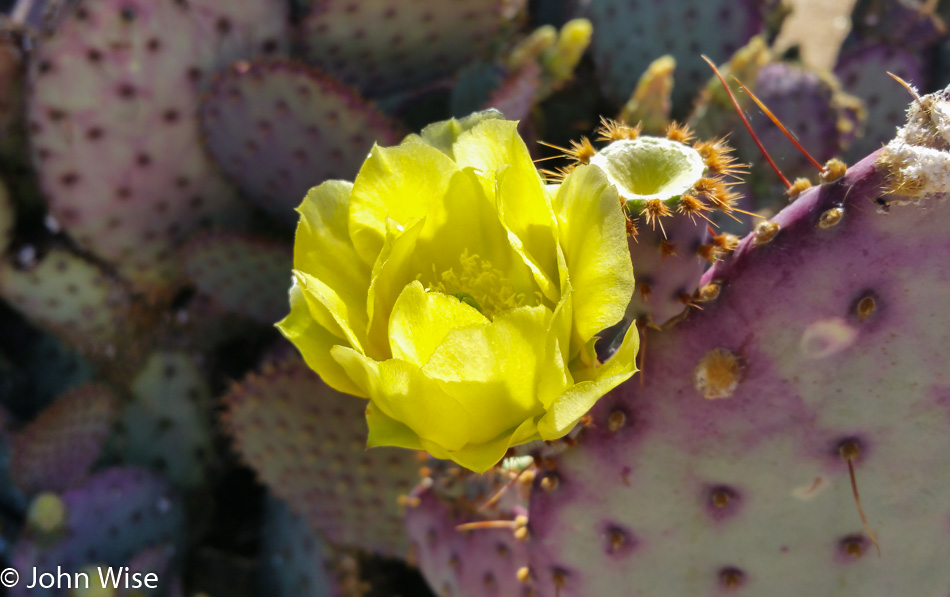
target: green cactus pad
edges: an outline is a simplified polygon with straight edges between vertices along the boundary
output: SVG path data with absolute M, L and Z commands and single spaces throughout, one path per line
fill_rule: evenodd
M 487 0 L 480 2 L 465 0 L 447 0 L 440 2 L 413 0 L 397 3 L 386 0 L 365 0 L 357 3 L 338 0 L 325 0 L 315 5 L 302 25 L 306 60 L 346 83 L 357 87 L 367 95 L 375 97 L 399 90 L 419 86 L 450 75 L 467 64 L 485 56 L 489 52 L 493 40 L 524 3 L 520 0 Z
M 505 69 L 499 65 L 487 62 L 480 62 L 466 67 L 457 74 L 452 90 L 450 105 L 452 114 L 457 118 L 462 118 L 483 108 L 493 94 L 503 83 L 507 74 Z
M 335 578 L 335 572 L 330 566 L 335 552 L 324 540 L 309 529 L 307 524 L 292 513 L 286 504 L 274 498 L 268 498 L 265 508 L 264 544 L 262 548 L 261 593 L 278 597 L 341 597 Z
M 252 201 L 285 223 L 294 224 L 297 220 L 295 209 L 309 189 L 330 178 L 353 179 L 374 142 L 384 145 L 395 144 L 399 138 L 392 123 L 356 93 L 316 69 L 287 60 L 237 64 L 218 77 L 202 101 L 200 115 L 206 146 L 223 170 Z
M 145 290 L 166 290 L 179 276 L 172 247 L 198 226 L 208 222 L 216 212 L 236 206 L 237 196 L 200 147 L 196 109 L 199 91 L 208 73 L 233 60 L 278 48 L 285 21 L 279 11 L 270 11 L 263 22 L 247 20 L 265 8 L 275 6 L 274 0 L 250 0 L 241 3 L 179 2 L 172 0 L 103 0 L 69 5 L 51 36 L 41 41 L 30 71 L 33 91 L 29 106 L 32 153 L 51 212 L 77 244 L 116 266 L 121 274 Z
M 226 427 L 234 438 L 237 451 L 257 473 L 264 484 L 332 543 L 355 547 L 389 556 L 406 556 L 407 543 L 402 527 L 402 514 L 397 503 L 399 496 L 407 494 L 418 479 L 419 462 L 411 451 L 387 448 L 365 449 L 367 430 L 364 415 L 366 401 L 339 393 L 329 388 L 295 355 L 248 377 L 226 395 Z
M 601 76 L 606 96 L 617 105 L 624 103 L 633 91 L 641 75 L 653 61 L 668 53 L 676 59 L 676 78 L 672 96 L 674 116 L 681 115 L 687 111 L 693 98 L 709 76 L 708 66 L 701 59 L 702 53 L 721 61 L 763 30 L 764 0 L 743 0 L 739 2 L 711 2 L 700 0 L 673 3 L 660 0 L 599 0 L 589 3 L 583 14 L 593 23 L 595 34 L 592 41 L 592 54 Z
M 31 322 L 49 331 L 85 353 L 105 357 L 115 356 L 119 348 L 133 331 L 132 300 L 126 288 L 96 265 L 64 249 L 53 248 L 35 264 L 25 271 L 8 259 L 0 263 L 0 295 Z
M 98 384 L 86 384 L 61 396 L 24 429 L 17 434 L 13 446 L 11 464 L 11 475 L 17 485 L 28 494 L 40 491 L 63 491 L 84 479 L 98 458 L 111 431 L 118 407 L 118 399 L 110 389 Z
M 224 309 L 264 324 L 271 325 L 287 313 L 287 294 L 290 284 L 292 264 L 292 248 L 281 242 L 257 239 L 236 235 L 213 234 L 196 238 L 183 247 L 182 252 L 186 273 L 201 294 L 211 297 Z
M 193 358 L 183 353 L 159 352 L 150 356 L 141 371 L 130 384 L 134 399 L 123 411 L 119 420 L 120 431 L 117 447 L 123 462 L 151 468 L 161 473 L 173 483 L 181 488 L 193 488 L 207 482 L 206 471 L 212 456 L 212 440 L 211 423 L 207 414 L 210 408 L 210 391 L 201 371 Z

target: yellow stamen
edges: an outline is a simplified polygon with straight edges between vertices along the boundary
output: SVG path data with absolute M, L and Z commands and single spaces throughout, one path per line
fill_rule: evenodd
M 441 272 L 433 264 L 432 281 L 428 286 L 428 290 L 453 296 L 475 308 L 491 320 L 499 313 L 528 304 L 527 294 L 517 292 L 505 273 L 493 267 L 491 263 L 475 254 L 469 254 L 467 249 L 460 255 L 458 265 Z M 534 299 L 539 300 L 536 295 Z

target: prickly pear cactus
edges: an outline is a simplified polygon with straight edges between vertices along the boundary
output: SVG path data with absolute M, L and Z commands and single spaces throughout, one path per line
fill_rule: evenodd
M 538 482 L 555 478 L 555 490 L 532 492 L 528 522 L 530 568 L 537 596 L 612 595 L 620 585 L 632 594 L 717 595 L 729 590 L 764 595 L 839 594 L 842 586 L 861 595 L 934 594 L 945 591 L 950 575 L 941 564 L 950 554 L 945 528 L 944 482 L 933 475 L 908 474 L 907 462 L 922 463 L 926 470 L 943 471 L 947 463 L 948 377 L 942 358 L 948 338 L 944 302 L 950 298 L 946 226 L 950 213 L 950 142 L 945 137 L 949 111 L 945 91 L 912 104 L 909 123 L 890 145 L 850 168 L 844 177 L 807 191 L 704 275 L 703 284 L 716 286 L 716 297 L 675 327 L 651 338 L 643 385 L 628 383 L 596 406 L 576 448 L 563 454 Z M 875 558 L 875 538 L 883 556 Z
M 108 387 L 98 384 L 87 384 L 61 396 L 24 429 L 17 434 L 12 450 L 11 475 L 15 482 L 21 489 L 30 494 L 42 491 L 61 491 L 73 486 L 85 478 L 100 455 L 112 428 L 118 410 L 118 398 Z
M 892 73 L 904 80 L 918 85 L 925 82 L 925 71 L 922 57 L 900 46 L 880 44 L 860 44 L 843 51 L 834 70 L 845 90 L 862 100 L 867 112 L 863 133 L 845 155 L 852 157 L 858 157 L 876 149 L 893 137 L 897 129 L 903 124 L 906 105 L 911 95 L 886 73 Z
M 592 25 L 585 19 L 574 19 L 564 24 L 560 31 L 550 25 L 539 27 L 510 50 L 503 60 L 495 63 L 482 62 L 471 65 L 458 73 L 451 95 L 451 111 L 454 116 L 462 118 L 478 110 L 495 109 L 511 120 L 523 120 L 528 118 L 535 107 L 569 82 L 592 37 Z
M 532 590 L 523 571 L 519 576 L 519 570 L 526 567 L 528 562 L 526 544 L 516 538 L 512 528 L 478 528 L 470 530 L 456 530 L 458 525 L 472 522 L 473 518 L 452 510 L 450 506 L 437 498 L 432 490 L 424 490 L 414 497 L 415 501 L 407 511 L 406 529 L 411 542 L 413 560 L 423 573 L 432 588 L 440 595 L 451 595 L 469 597 L 489 597 L 494 596 L 529 597 Z
M 448 76 L 468 63 L 488 54 L 493 41 L 518 13 L 525 3 L 521 0 L 490 0 L 475 3 L 464 0 L 447 0 L 443 2 L 432 2 L 428 0 L 410 0 L 396 4 L 385 0 L 369 0 L 356 3 L 339 0 L 327 0 L 315 4 L 301 26 L 306 60 L 346 83 L 355 86 L 368 96 L 377 97 L 402 89 L 420 86 Z
M 226 427 L 234 438 L 237 451 L 275 495 L 285 500 L 293 510 L 334 544 L 352 546 L 389 556 L 405 556 L 407 544 L 403 531 L 399 497 L 407 494 L 418 479 L 419 462 L 412 452 L 386 448 L 366 449 L 365 401 L 330 390 L 295 354 L 274 365 L 268 365 L 231 389 L 225 400 L 227 406 Z
M 284 36 L 282 14 L 270 10 L 265 22 L 251 22 L 227 16 L 239 6 L 254 15 L 256 5 L 271 6 L 270 0 L 250 0 L 217 12 L 209 2 L 188 3 L 169 0 L 102 0 L 69 5 L 50 36 L 42 40 L 31 66 L 30 130 L 34 159 L 51 212 L 77 244 L 116 265 L 120 272 L 142 289 L 164 290 L 179 277 L 171 246 L 222 209 L 236 210 L 236 195 L 205 154 L 199 143 L 195 107 L 202 84 L 209 72 L 234 59 L 265 51 Z
M 52 248 L 36 262 L 18 263 L 12 258 L 4 259 L 0 264 L 0 295 L 34 324 L 56 335 L 83 352 L 96 356 L 115 357 L 120 346 L 125 346 L 140 325 L 144 327 L 145 321 L 139 319 L 130 291 L 124 284 L 107 273 L 99 266 L 64 248 Z
M 625 316 L 626 325 L 635 320 L 642 325 L 660 326 L 682 313 L 693 301 L 700 277 L 707 263 L 732 248 L 731 240 L 722 235 L 712 238 L 709 232 L 710 219 L 716 212 L 733 217 L 739 195 L 731 189 L 731 184 L 744 170 L 732 154 L 732 148 L 722 140 L 697 140 L 689 127 L 672 122 L 667 128 L 665 137 L 640 135 L 640 128 L 603 118 L 598 138 L 609 143 L 599 150 L 585 137 L 564 152 L 576 163 L 588 163 L 602 170 L 607 176 L 607 188 L 589 189 L 589 193 L 615 192 L 627 218 L 628 243 L 637 278 L 637 287 Z M 548 175 L 563 177 L 564 169 Z
M 82 486 L 69 490 L 60 496 L 44 497 L 53 506 L 45 509 L 54 510 L 58 500 L 64 516 L 57 521 L 55 516 L 44 517 L 50 524 L 43 528 L 30 528 L 13 546 L 12 565 L 20 571 L 31 571 L 34 566 L 43 571 L 54 570 L 60 565 L 65 573 L 76 572 L 89 565 L 121 566 L 147 547 L 172 544 L 179 553 L 184 548 L 185 512 L 181 499 L 161 477 L 140 469 L 128 468 L 115 468 L 105 470 L 88 479 Z M 66 595 L 65 586 L 61 592 L 56 589 L 27 588 L 25 580 L 9 591 L 12 596 L 40 595 L 45 596 Z
M 583 14 L 593 23 L 595 33 L 592 45 L 592 55 L 602 79 L 604 94 L 616 105 L 622 105 L 632 93 L 640 76 L 653 61 L 664 55 L 671 55 L 677 62 L 676 79 L 672 94 L 674 115 L 685 115 L 691 101 L 708 77 L 708 68 L 701 59 L 701 54 L 719 57 L 729 56 L 764 28 L 764 13 L 768 3 L 762 0 L 746 0 L 736 3 L 722 3 L 695 1 L 671 3 L 659 1 L 598 0 L 587 4 Z M 701 27 L 703 35 L 688 35 L 684 33 Z
M 308 528 L 307 524 L 292 513 L 286 504 L 271 497 L 266 504 L 264 538 L 265 542 L 262 549 L 261 592 L 279 597 L 347 597 L 338 585 L 336 578 L 338 571 L 333 569 L 333 549 L 321 538 Z
M 914 49 L 925 48 L 947 35 L 947 22 L 950 17 L 950 5 L 945 2 L 926 0 L 902 0 L 894 2 L 881 2 L 874 0 L 858 0 L 854 6 L 851 17 L 851 33 L 845 44 L 846 48 L 857 39 L 889 44 L 898 44 Z
M 621 111 L 619 120 L 631 123 L 639 123 L 643 132 L 652 135 L 662 134 L 671 123 L 672 101 L 672 92 L 674 85 L 675 60 L 672 56 L 666 55 L 658 58 L 651 63 L 639 80 L 633 92 Z
M 329 178 L 353 178 L 374 141 L 383 145 L 395 143 L 398 138 L 395 127 L 384 115 L 353 91 L 314 68 L 287 60 L 249 63 L 238 63 L 217 78 L 202 102 L 200 113 L 205 143 L 223 170 L 254 202 L 285 223 L 295 223 L 298 217 L 294 210 L 310 188 Z
M 178 487 L 189 489 L 199 486 L 207 481 L 207 470 L 212 457 L 213 441 L 209 417 L 210 391 L 199 366 L 191 356 L 178 352 L 159 352 L 151 355 L 131 384 L 133 400 L 123 411 L 119 419 L 120 431 L 117 447 L 123 462 L 157 470 Z
M 289 273 L 292 267 L 292 248 L 280 242 L 232 234 L 219 233 L 198 236 L 189 241 L 181 250 L 186 273 L 201 294 L 211 298 L 224 310 L 235 313 L 264 324 L 270 324 L 283 316 L 286 311 L 286 287 Z
M 843 92 L 837 79 L 832 76 L 795 64 L 776 62 L 762 66 L 753 85 L 754 93 L 793 134 L 818 162 L 823 163 L 847 149 L 865 120 L 864 105 L 855 97 Z M 755 106 L 749 109 L 751 122 L 761 141 L 788 179 L 809 176 L 813 178 L 818 169 L 788 142 L 783 133 Z M 743 133 L 737 143 L 741 158 L 757 162 L 751 169 L 747 182 L 759 208 L 773 205 L 784 206 L 786 199 L 782 197 L 783 187 L 774 173 L 763 160 L 757 160 L 758 150 L 750 136 Z M 893 137 L 893 129 L 885 139 Z

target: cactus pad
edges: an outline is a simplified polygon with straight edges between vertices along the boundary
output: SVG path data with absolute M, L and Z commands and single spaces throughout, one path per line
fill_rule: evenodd
M 842 92 L 837 79 L 800 66 L 784 63 L 772 63 L 761 68 L 754 84 L 755 94 L 783 123 L 816 160 L 823 162 L 840 154 L 855 135 L 861 114 L 860 105 L 856 99 Z M 751 123 L 761 141 L 788 179 L 806 176 L 814 177 L 818 169 L 806 159 L 768 119 L 756 106 L 749 109 Z M 748 183 L 759 207 L 785 202 L 784 189 L 773 172 L 763 160 L 757 159 L 759 151 L 748 134 L 744 134 L 739 149 L 744 158 L 755 163 Z
M 912 84 L 919 85 L 924 84 L 924 68 L 920 56 L 899 46 L 880 44 L 860 44 L 843 51 L 835 68 L 835 72 L 845 90 L 863 100 L 867 113 L 863 136 L 851 147 L 847 155 L 856 157 L 873 151 L 892 138 L 897 128 L 904 124 L 906 106 L 911 97 L 904 88 L 887 75 L 888 71 Z
M 66 511 L 65 529 L 53 539 L 37 537 L 30 533 L 22 535 L 13 548 L 12 565 L 20 571 L 29 571 L 35 566 L 42 571 L 55 570 L 58 565 L 66 572 L 75 572 L 88 565 L 96 564 L 116 566 L 123 565 L 145 548 L 162 544 L 171 544 L 182 550 L 185 525 L 185 511 L 181 499 L 163 479 L 145 471 L 131 468 L 116 468 L 103 471 L 88 479 L 82 486 L 70 490 L 61 495 Z M 49 597 L 61 594 L 54 589 L 26 588 L 26 581 L 10 591 L 12 597 L 38 595 Z
M 121 415 L 119 449 L 124 462 L 152 468 L 164 474 L 168 479 L 179 487 L 190 488 L 206 482 L 206 470 L 212 455 L 212 435 L 207 413 L 210 406 L 210 391 L 194 359 L 184 353 L 160 352 L 150 356 L 142 370 L 132 382 L 131 388 L 134 398 Z
M 525 2 L 521 0 L 488 0 L 483 2 L 411 0 L 397 4 L 384 0 L 367 0 L 360 2 L 347 2 L 340 0 L 326 0 L 315 4 L 302 26 L 302 34 L 306 47 L 306 59 L 328 73 L 374 97 L 395 91 L 425 84 L 450 75 L 468 63 L 486 55 L 494 38 Z
M 710 72 L 700 57 L 702 53 L 721 60 L 730 55 L 763 29 L 763 14 L 765 2 L 761 0 L 745 0 L 735 3 L 719 3 L 696 1 L 671 3 L 660 0 L 600 0 L 589 3 L 583 14 L 593 23 L 595 34 L 592 41 L 592 54 L 603 81 L 604 91 L 608 98 L 618 106 L 625 102 L 634 90 L 641 75 L 653 61 L 669 53 L 676 61 L 676 79 L 672 94 L 674 115 L 683 114 L 690 108 L 689 103 L 708 78 Z M 688 35 L 695 28 L 703 28 L 702 35 Z
M 265 0 L 243 2 L 217 12 L 209 2 L 189 3 L 170 0 L 103 0 L 72 5 L 64 14 L 51 37 L 44 39 L 31 66 L 32 95 L 29 108 L 34 159 L 53 214 L 78 245 L 113 263 L 126 278 L 149 290 L 166 288 L 178 275 L 171 246 L 220 210 L 234 206 L 235 194 L 200 148 L 195 105 L 205 74 L 232 59 L 261 52 L 261 46 L 281 37 L 282 25 L 280 13 L 263 23 L 245 23 L 227 16 L 238 7 L 251 7 Z
M 332 543 L 357 547 L 389 556 L 404 555 L 407 547 L 402 527 L 402 514 L 397 503 L 399 496 L 407 494 L 418 479 L 419 464 L 413 453 L 404 450 L 384 448 L 366 449 L 365 401 L 330 389 L 295 355 L 278 364 L 265 366 L 260 373 L 251 375 L 234 387 L 225 399 L 227 406 L 226 427 L 234 437 L 237 450 L 269 489 Z
M 236 235 L 212 234 L 195 238 L 183 248 L 182 253 L 186 273 L 202 295 L 211 297 L 224 309 L 270 326 L 287 312 L 287 290 L 290 285 L 290 272 L 292 268 L 292 251 L 290 247 L 275 241 L 260 240 Z
M 17 435 L 13 446 L 11 464 L 11 475 L 17 485 L 27 493 L 42 491 L 61 491 L 73 486 L 86 477 L 91 467 L 99 457 L 105 442 L 111 432 L 118 405 L 118 399 L 107 387 L 96 384 L 88 384 L 64 394 Z
M 547 474 L 559 481 L 554 492 L 533 491 L 530 507 L 530 563 L 538 594 L 566 597 L 615 594 L 618 585 L 631 594 L 716 595 L 729 591 L 759 595 L 838 594 L 843 586 L 858 595 L 939 594 L 950 584 L 950 573 L 940 565 L 950 554 L 943 472 L 948 464 L 948 373 L 942 359 L 948 341 L 946 301 L 950 299 L 947 226 L 950 216 L 947 150 L 912 146 L 910 141 L 935 140 L 909 132 L 904 141 L 851 167 L 844 179 L 808 190 L 758 232 L 743 240 L 731 257 L 711 268 L 702 282 L 719 287 L 718 296 L 673 329 L 651 338 L 642 389 L 635 379 L 601 401 L 591 413 L 592 425 Z M 853 467 L 864 511 L 885 555 L 879 559 L 856 506 L 848 468 Z M 901 183 L 922 193 L 918 204 L 883 194 L 881 188 Z M 946 115 L 946 102 L 932 101 L 922 114 Z M 908 463 L 917 463 L 931 473 L 909 474 Z
M 845 42 L 846 48 L 855 42 L 863 41 L 901 45 L 914 50 L 922 49 L 947 36 L 947 22 L 950 17 L 950 4 L 941 1 L 923 0 L 901 0 L 890 2 L 883 2 L 876 0 L 857 0 L 851 13 L 851 32 Z
M 261 592 L 278 597 L 344 597 L 335 585 L 334 575 L 331 566 L 333 550 L 301 520 L 295 516 L 283 502 L 272 498 L 267 500 L 262 555 Z
M 85 352 L 109 356 L 114 355 L 123 338 L 128 335 L 132 301 L 126 288 L 96 265 L 64 249 L 54 248 L 28 269 L 21 269 L 9 259 L 0 262 L 0 295 L 29 320 Z
M 294 211 L 310 188 L 329 178 L 353 178 L 375 141 L 386 146 L 399 140 L 393 126 L 381 113 L 351 90 L 314 68 L 286 61 L 272 62 L 239 63 L 217 78 L 202 102 L 200 113 L 206 145 L 222 169 L 254 202 L 285 223 L 296 223 L 297 215 Z
M 407 510 L 406 527 L 410 539 L 413 559 L 436 594 L 470 597 L 527 597 L 532 595 L 531 587 L 519 579 L 519 569 L 528 566 L 526 543 L 516 540 L 510 528 L 493 529 L 489 528 L 464 531 L 455 530 L 457 525 L 470 522 L 472 518 L 458 515 L 449 506 L 438 499 L 432 491 L 423 491 L 414 497 L 419 501 Z

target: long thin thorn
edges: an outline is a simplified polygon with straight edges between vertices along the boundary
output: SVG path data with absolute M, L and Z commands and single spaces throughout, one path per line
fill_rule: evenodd
M 691 222 L 695 223 L 693 219 L 693 216 L 697 216 L 705 220 L 710 224 L 713 224 L 713 221 L 708 217 L 702 213 L 694 212 L 695 213 L 690 213 L 689 215 Z
M 723 211 L 722 213 L 731 218 L 735 221 L 742 224 L 742 220 L 730 212 L 735 210 L 731 210 L 729 211 Z
M 887 74 L 899 83 L 913 96 L 916 101 L 920 102 L 921 100 L 920 96 L 910 83 L 907 82 L 895 74 L 888 71 Z
M 533 160 L 534 163 L 555 159 L 559 159 L 565 157 L 561 155 L 553 155 L 555 156 L 550 156 Z
M 506 493 L 509 488 L 519 480 L 526 471 L 530 470 L 529 468 L 525 468 L 512 478 L 512 479 L 481 506 L 476 510 L 480 512 L 490 507 L 495 503 Z
M 569 151 L 565 148 L 552 144 L 542 141 L 536 141 L 540 144 L 550 148 L 556 149 L 560 151 L 566 152 Z
M 702 59 L 709 65 L 725 89 L 733 105 L 758 148 L 786 187 L 791 187 L 791 182 L 784 176 L 780 170 L 759 140 L 738 103 L 732 91 L 714 63 L 710 61 L 708 57 L 701 55 Z
M 479 529 L 515 529 L 519 527 L 516 521 L 508 520 L 498 520 L 496 521 L 483 521 L 460 524 L 455 527 L 457 531 L 463 531 Z
M 847 458 L 847 461 L 852 488 L 854 497 L 860 518 L 864 527 L 876 549 L 879 557 L 881 556 L 881 550 L 877 540 L 866 518 L 860 499 L 855 477 L 853 462 L 852 458 Z
M 825 171 L 824 166 L 815 160 L 812 156 L 797 140 L 793 134 L 789 132 L 783 124 L 759 98 L 746 86 L 737 78 L 733 76 L 732 79 L 741 86 L 747 94 L 766 115 L 786 136 L 803 155 L 814 165 L 818 168 L 821 173 Z
M 729 208 L 730 211 L 734 211 L 751 217 L 765 219 L 762 215 L 747 211 L 732 207 L 733 208 Z

